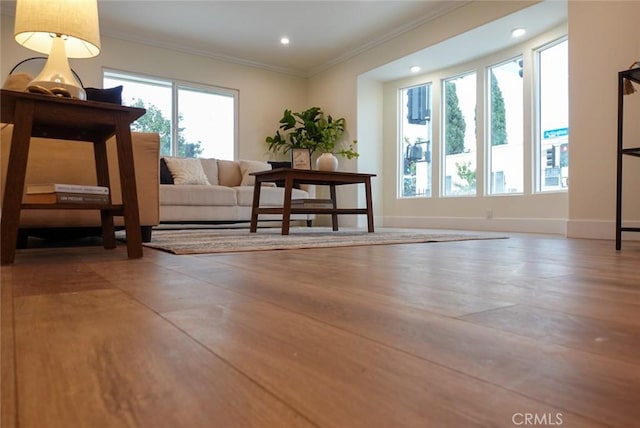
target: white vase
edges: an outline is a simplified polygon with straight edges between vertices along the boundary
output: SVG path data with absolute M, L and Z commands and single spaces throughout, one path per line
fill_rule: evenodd
M 331 153 L 323 153 L 316 159 L 316 169 L 322 171 L 337 171 L 338 167 L 338 159 Z

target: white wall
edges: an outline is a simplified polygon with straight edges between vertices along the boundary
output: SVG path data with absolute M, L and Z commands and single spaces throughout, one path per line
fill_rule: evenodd
M 640 15 L 640 2 L 630 1 L 598 1 L 592 2 L 570 1 L 569 6 L 570 129 L 570 170 L 569 219 L 568 236 L 614 238 L 615 228 L 616 155 L 617 122 L 617 73 L 628 68 L 635 61 L 640 61 L 640 36 L 638 32 Z M 624 157 L 624 188 L 623 207 L 627 225 L 640 227 L 640 158 Z M 639 92 L 625 97 L 625 133 L 627 146 L 640 147 L 640 86 L 636 85 Z M 640 233 L 630 233 L 625 236 L 630 239 L 640 239 Z

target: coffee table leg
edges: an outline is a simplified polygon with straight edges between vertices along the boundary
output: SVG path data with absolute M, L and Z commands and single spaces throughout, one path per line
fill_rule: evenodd
M 334 184 L 330 185 L 330 197 L 332 201 L 333 205 L 333 209 L 336 209 L 337 207 L 336 191 L 336 187 Z M 339 230 L 338 221 L 338 216 L 335 212 L 331 214 L 332 222 L 332 229 L 333 231 L 337 231 Z
M 282 228 L 281 235 L 288 235 L 290 228 L 291 204 L 293 183 L 293 179 L 289 174 L 285 178 L 284 200 L 283 203 L 282 224 Z
M 365 186 L 366 202 L 367 214 L 368 232 L 370 233 L 374 232 L 374 222 L 372 202 L 371 180 L 368 176 L 365 180 Z
M 258 212 L 262 182 L 256 178 L 254 184 L 253 200 L 252 205 L 252 210 L 250 228 L 250 233 L 257 233 Z

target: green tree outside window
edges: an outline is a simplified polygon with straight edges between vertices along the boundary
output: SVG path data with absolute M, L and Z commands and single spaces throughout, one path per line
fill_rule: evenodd
M 146 114 L 133 123 L 131 127 L 134 132 L 157 132 L 160 137 L 160 155 L 171 155 L 171 121 L 163 116 L 162 111 L 154 105 L 146 105 L 142 99 L 136 99 L 133 105 L 135 107 L 144 108 L 147 110 Z M 177 144 L 178 153 L 174 156 L 194 158 L 202 154 L 203 150 L 201 141 L 193 142 L 186 142 L 183 132 L 185 128 L 179 128 L 178 133 L 178 146 Z M 182 115 L 179 115 L 178 121 L 182 121 Z
M 466 128 L 466 123 L 459 105 L 459 101 L 456 89 L 456 85 L 450 81 L 445 81 L 446 105 L 445 115 L 446 121 L 446 133 L 445 138 L 446 144 L 445 151 L 446 155 L 458 154 L 464 152 L 464 143 Z
M 499 86 L 493 70 L 491 72 L 491 145 L 494 146 L 507 144 L 506 117 L 506 113 L 504 99 L 502 92 Z

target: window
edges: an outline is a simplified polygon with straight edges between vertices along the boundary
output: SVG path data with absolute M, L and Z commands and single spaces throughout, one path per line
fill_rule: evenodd
M 568 186 L 569 167 L 568 120 L 568 41 L 564 39 L 545 46 L 537 51 L 538 77 L 538 146 L 537 190 L 541 192 L 563 190 L 567 190 Z
M 236 152 L 237 128 L 237 103 L 238 91 L 199 85 L 112 71 L 105 71 L 103 77 L 104 88 L 123 85 L 123 104 L 147 108 L 147 113 L 131 125 L 134 131 L 159 132 L 161 143 L 161 154 L 184 157 L 200 157 L 233 160 Z
M 523 101 L 522 56 L 488 68 L 489 123 L 487 127 L 488 139 L 487 137 L 488 146 L 487 150 L 490 175 L 487 189 L 489 194 L 522 193 L 524 189 L 523 126 Z
M 401 137 L 399 146 L 400 154 L 399 158 L 401 163 L 399 169 L 401 177 L 399 181 L 401 185 L 399 193 L 402 197 L 432 197 L 431 140 L 432 129 L 431 122 L 431 83 L 410 88 L 400 89 L 400 99 L 402 116 L 400 130 Z
M 444 157 L 444 168 L 443 172 L 445 185 L 443 190 L 445 196 L 470 195 L 476 195 L 476 72 L 448 79 L 443 82 L 443 99 L 444 121 L 443 125 Z

